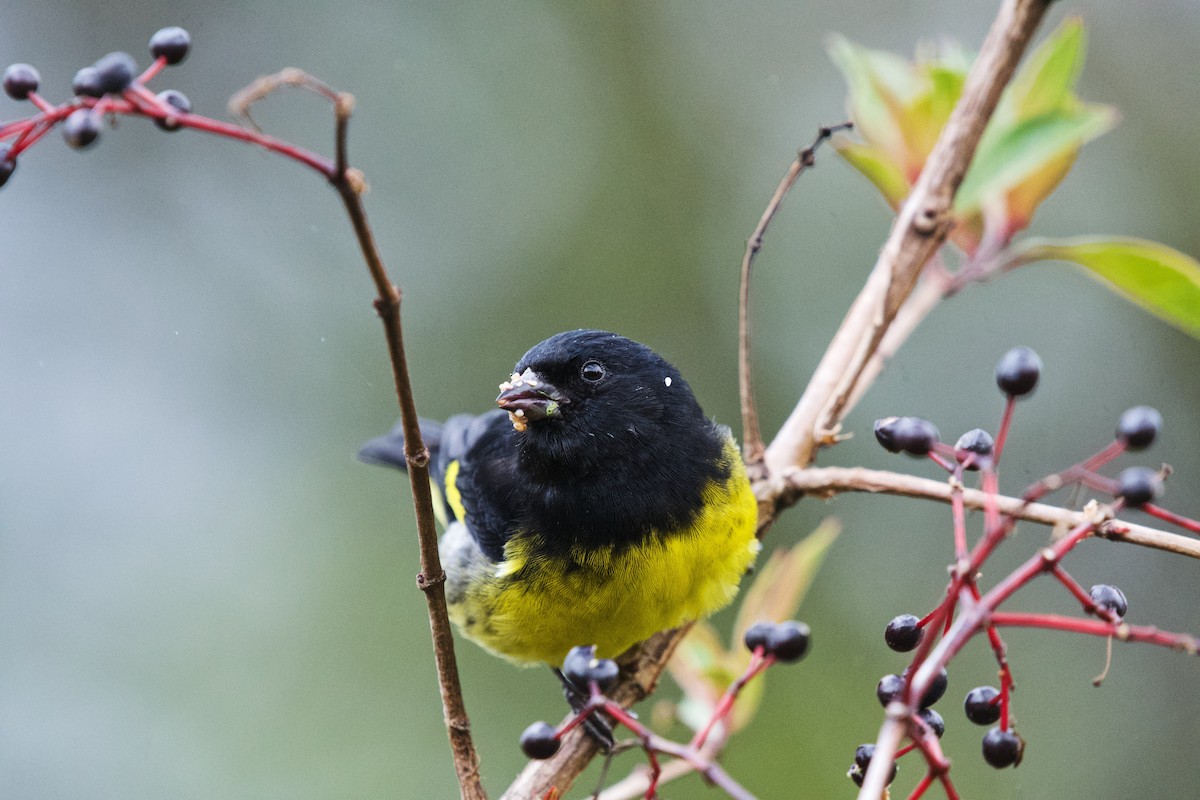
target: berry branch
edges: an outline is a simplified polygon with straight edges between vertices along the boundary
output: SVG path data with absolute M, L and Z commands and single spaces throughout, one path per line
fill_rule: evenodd
M 229 139 L 254 144 L 315 170 L 339 193 L 378 295 L 373 304 L 383 324 L 402 421 L 420 545 L 421 571 L 417 579 L 427 601 L 446 724 L 463 798 L 485 798 L 478 774 L 478 762 L 459 683 L 447 613 L 427 465 L 429 456 L 420 434 L 403 341 L 400 309 L 402 294 L 389 277 L 377 247 L 361 198 L 367 186 L 361 173 L 347 164 L 348 126 L 354 105 L 352 95 L 338 92 L 296 69 L 262 79 L 236 95 L 231 104 L 247 118 L 250 105 L 284 86 L 297 86 L 324 96 L 335 108 L 335 161 L 254 129 L 241 127 L 192 113 L 189 98 L 174 89 L 154 94 L 145 85 L 168 67 L 183 62 L 191 46 L 190 36 L 183 28 L 169 27 L 156 32 L 149 43 L 153 64 L 139 75 L 132 55 L 114 51 L 75 74 L 73 99 L 56 106 L 37 94 L 41 75 L 29 64 L 13 64 L 4 71 L 3 88 L 13 99 L 30 101 L 38 110 L 33 116 L 0 126 L 0 150 L 0 187 L 14 174 L 18 157 L 60 124 L 66 144 L 74 148 L 91 148 L 98 140 L 106 117 L 127 116 L 148 118 L 168 133 L 189 128 Z
M 876 422 L 875 437 L 887 451 L 928 458 L 949 473 L 947 489 L 952 511 L 954 554 L 949 583 L 939 604 L 922 619 L 908 613 L 894 618 L 885 629 L 885 641 L 892 650 L 915 653 L 902 675 L 886 675 L 875 690 L 888 715 L 882 731 L 866 759 L 858 753 L 849 776 L 862 787 L 859 798 L 876 798 L 895 777 L 895 759 L 915 750 L 922 752 L 928 771 L 910 797 L 922 797 L 937 778 L 950 799 L 958 796 L 948 778 L 949 764 L 927 734 L 944 730 L 944 723 L 929 724 L 930 707 L 945 693 L 948 664 L 972 637 L 985 633 L 999 668 L 1001 688 L 979 687 L 969 693 L 964 706 L 969 720 L 983 726 L 999 722 L 982 740 L 983 758 L 996 769 L 1018 764 L 1026 743 L 1016 732 L 1011 708 L 1012 674 L 1007 648 L 998 630 L 1002 627 L 1032 627 L 1154 644 L 1194 655 L 1200 652 L 1200 641 L 1194 636 L 1125 623 L 1128 601 L 1118 588 L 1102 583 L 1086 591 L 1066 570 L 1062 562 L 1069 553 L 1108 524 L 1121 509 L 1142 507 L 1163 493 L 1163 474 L 1144 467 L 1131 467 L 1112 480 L 1095 471 L 1122 453 L 1142 451 L 1155 441 L 1163 421 L 1157 410 L 1142 405 L 1128 410 L 1118 420 L 1114 441 L 1075 465 L 1029 485 L 1011 513 L 1001 512 L 997 484 L 1002 446 L 1013 423 L 1016 404 L 1034 392 L 1043 364 L 1032 350 L 1020 346 L 1007 352 L 996 367 L 996 383 L 1007 397 L 995 439 L 982 430 L 969 431 L 952 447 L 942 443 L 936 427 L 926 419 L 893 416 Z M 1111 493 L 1114 499 L 1107 507 L 1092 499 L 1067 531 L 1032 555 L 984 594 L 977 585 L 982 568 L 1033 502 L 1050 493 L 1075 486 Z M 1053 614 L 999 611 L 999 607 L 1041 574 L 1051 575 L 1093 619 Z M 973 547 L 968 547 L 965 519 L 964 477 L 967 471 L 980 471 L 983 486 L 984 532 Z M 906 736 L 913 744 L 899 747 Z M 1178 518 L 1191 527 L 1195 521 Z

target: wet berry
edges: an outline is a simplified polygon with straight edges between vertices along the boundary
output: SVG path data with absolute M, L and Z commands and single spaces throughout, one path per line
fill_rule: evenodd
M 1130 507 L 1137 507 L 1152 501 L 1162 493 L 1162 479 L 1156 471 L 1145 467 L 1131 467 L 1122 471 L 1118 476 L 1117 496 L 1123 499 L 1126 505 Z
M 919 718 L 929 727 L 936 737 L 940 739 L 943 735 L 945 731 L 945 722 L 940 713 L 931 708 L 924 708 L 918 714 Z
M 765 655 L 769 635 L 774 628 L 775 623 L 769 622 L 758 622 L 747 629 L 742 640 L 749 651 L 753 652 L 759 648 L 763 648 Z
M 1013 398 L 1030 394 L 1036 386 L 1043 366 L 1041 360 L 1033 350 L 1027 347 L 1021 346 L 1010 350 L 1003 355 L 997 365 L 995 373 L 996 382 L 1001 391 Z
M 1116 433 L 1116 437 L 1125 442 L 1127 449 L 1134 451 L 1145 449 L 1153 443 L 1163 423 L 1161 414 L 1154 408 L 1147 406 L 1137 406 L 1127 410 L 1120 416 Z
M 538 721 L 529 725 L 521 735 L 519 740 L 520 746 L 525 755 L 532 759 L 544 760 L 550 758 L 559 750 L 560 744 L 555 727 L 546 722 Z
M 86 66 L 77 71 L 72 83 L 72 89 L 76 96 L 82 96 L 100 98 L 104 93 L 99 73 L 94 66 Z
M 149 44 L 150 52 L 154 58 L 163 57 L 168 65 L 174 65 L 182 62 L 188 53 L 190 45 L 190 35 L 184 28 L 172 26 L 160 29 L 151 38 Z
M 919 620 L 916 616 L 904 614 L 893 618 L 886 627 L 884 636 L 885 642 L 890 649 L 899 652 L 908 652 L 915 648 L 922 638 L 922 629 L 918 626 Z
M 947 671 L 943 666 L 938 672 L 930 683 L 921 699 L 919 706 L 922 709 L 927 708 L 937 703 L 945 693 L 948 686 L 948 675 Z M 907 681 L 909 674 L 909 669 L 906 668 L 901 676 L 902 680 Z
M 134 81 L 137 69 L 135 60 L 128 53 L 120 52 L 112 52 L 99 59 L 94 65 L 97 75 L 98 84 L 102 94 L 109 93 L 120 94 Z
M 0 187 L 4 186 L 15 171 L 16 165 L 15 159 L 9 158 L 9 152 L 10 148 L 6 143 L 0 146 Z
M 36 69 L 29 64 L 17 63 L 7 67 L 3 74 L 3 89 L 12 98 L 16 100 L 26 100 L 30 94 L 37 91 L 40 81 L 40 75 Z
M 964 710 L 969 721 L 978 725 L 989 725 L 995 723 L 1000 717 L 1001 711 L 1000 704 L 996 699 L 1001 693 L 992 686 L 980 686 L 969 691 L 964 701 Z
M 857 786 L 861 787 L 867 770 L 875 752 L 875 744 L 862 744 L 855 750 L 854 763 L 847 774 Z M 891 774 L 887 781 L 888 786 L 896 779 L 898 772 L 898 766 L 893 759 Z
M 95 142 L 100 133 L 101 121 L 100 115 L 92 109 L 80 108 L 68 115 L 62 124 L 62 130 L 64 138 L 69 147 L 78 149 L 87 147 Z
M 767 652 L 773 654 L 778 661 L 786 663 L 793 663 L 803 658 L 808 650 L 811 637 L 811 632 L 809 626 L 801 622 L 790 620 L 774 625 L 767 638 Z
M 940 434 L 931 421 L 915 417 L 890 417 L 876 421 L 874 428 L 877 440 L 883 447 L 891 452 L 904 452 L 916 456 L 923 456 L 928 454 L 940 440 Z
M 596 659 L 594 646 L 577 646 L 570 650 L 563 663 L 563 674 L 572 685 L 585 692 L 590 691 L 590 683 L 595 682 L 601 691 L 605 691 L 615 683 L 619 675 L 619 669 L 615 662 L 610 659 Z
M 876 695 L 879 701 L 885 708 L 893 701 L 898 699 L 902 693 L 905 687 L 905 680 L 898 675 L 893 674 L 889 674 L 881 678 L 876 689 Z
M 1111 585 L 1100 584 L 1090 587 L 1090 597 L 1097 607 L 1113 613 L 1117 618 L 1123 618 L 1128 611 L 1128 603 L 1126 597 L 1120 589 Z
M 972 470 L 977 470 L 989 464 L 994 448 L 994 441 L 992 436 L 986 431 L 977 428 L 967 432 L 961 436 L 955 445 L 955 457 L 958 462 L 965 465 L 965 469 Z
M 1014 733 L 1010 731 L 1003 731 L 998 728 L 991 728 L 982 740 L 982 751 L 985 761 L 990 765 L 998 769 L 1006 768 L 1019 762 L 1023 749 L 1023 741 Z
M 182 113 L 191 113 L 191 102 L 183 93 L 173 89 L 168 89 L 157 94 L 157 99 L 169 105 Z M 170 132 L 179 130 L 180 126 L 177 118 L 171 117 L 155 118 L 155 123 L 160 129 Z

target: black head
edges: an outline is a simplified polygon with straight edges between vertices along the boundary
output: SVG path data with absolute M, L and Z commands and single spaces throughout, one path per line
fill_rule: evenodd
M 600 466 L 610 466 L 617 460 L 635 460 L 669 445 L 676 432 L 701 430 L 709 426 L 687 383 L 673 366 L 644 345 L 612 333 L 594 330 L 578 330 L 558 334 L 531 348 L 516 365 L 514 375 L 502 385 L 497 403 L 511 414 L 525 465 L 578 476 Z

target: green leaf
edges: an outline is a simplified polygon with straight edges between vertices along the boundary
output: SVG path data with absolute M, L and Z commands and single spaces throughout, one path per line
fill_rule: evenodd
M 1087 105 L 1072 111 L 1062 110 L 1045 114 L 1022 122 L 982 145 L 957 194 L 955 206 L 961 214 L 980 209 L 987 198 L 1008 192 L 1046 165 L 1079 148 L 1086 142 L 1099 136 L 1113 127 L 1117 120 L 1116 111 L 1107 106 Z
M 869 145 L 856 143 L 840 136 L 834 140 L 834 146 L 838 153 L 853 167 L 872 182 L 895 211 L 912 188 L 895 162 L 890 159 L 883 151 Z
M 1076 102 L 1072 92 L 1083 65 L 1086 42 L 1081 18 L 1072 17 L 1065 20 L 1054 33 L 1041 44 L 1022 67 L 1008 89 L 1005 110 L 1012 111 L 1014 120 L 1025 119 L 1059 109 L 1073 107 Z
M 869 50 L 840 36 L 832 36 L 829 41 L 828 50 L 831 58 L 842 73 L 850 89 L 849 106 L 858 132 L 871 144 L 896 157 L 903 153 L 902 120 L 899 116 L 903 97 L 916 89 L 910 83 L 912 68 L 908 62 L 890 53 Z
M 1042 260 L 1058 260 L 1076 263 L 1123 296 L 1191 336 L 1200 338 L 1200 263 L 1189 256 L 1159 243 L 1130 238 L 1107 239 L 1027 240 L 1015 252 L 1014 266 Z

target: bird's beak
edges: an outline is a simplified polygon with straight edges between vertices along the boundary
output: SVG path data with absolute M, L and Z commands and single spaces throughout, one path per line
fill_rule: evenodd
M 544 380 L 531 368 L 519 374 L 515 373 L 507 380 L 500 385 L 501 392 L 496 399 L 497 406 L 509 413 L 514 426 L 519 431 L 523 431 L 528 423 L 542 420 L 560 413 L 561 407 L 566 401 L 557 388 Z

